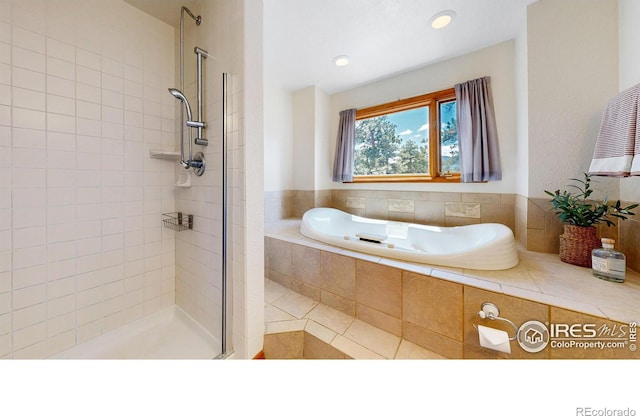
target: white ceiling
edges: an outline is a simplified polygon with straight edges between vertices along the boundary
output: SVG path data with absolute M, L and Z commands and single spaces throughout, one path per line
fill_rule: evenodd
M 141 10 L 172 26 L 175 26 L 179 24 L 180 13 L 182 5 L 189 7 L 191 7 L 189 3 L 178 0 L 124 0 L 124 1 Z
M 280 85 L 291 91 L 313 85 L 331 94 L 489 46 L 515 37 L 526 16 L 526 6 L 538 0 L 264 0 L 264 63 L 266 80 Z M 457 16 L 450 25 L 440 30 L 432 29 L 429 22 L 431 16 L 443 10 L 454 10 Z M 348 55 L 352 61 L 345 67 L 336 67 L 332 59 L 339 55 Z
M 274 83 L 292 91 L 314 85 L 331 94 L 460 55 L 513 38 L 526 19 L 526 6 L 538 0 L 264 0 L 264 66 L 266 83 Z M 178 22 L 181 4 L 193 3 L 189 0 L 124 0 L 165 22 L 174 25 Z M 454 10 L 457 18 L 447 27 L 440 30 L 433 30 L 429 23 L 430 17 L 443 10 Z M 352 61 L 345 67 L 336 67 L 332 59 L 339 55 L 348 55 Z

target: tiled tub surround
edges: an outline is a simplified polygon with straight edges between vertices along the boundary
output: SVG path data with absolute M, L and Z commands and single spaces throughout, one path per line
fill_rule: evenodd
M 634 358 L 639 356 L 637 352 L 605 350 L 547 349 L 532 355 L 513 344 L 511 355 L 483 349 L 479 346 L 477 330 L 472 326 L 481 324 L 513 332 L 508 325 L 497 322 L 482 321 L 476 314 L 483 302 L 492 302 L 500 308 L 501 315 L 520 325 L 529 320 L 557 323 L 591 322 L 597 324 L 618 325 L 640 320 L 640 274 L 628 270 L 626 283 L 620 284 L 603 281 L 593 277 L 588 269 L 561 263 L 557 255 L 520 250 L 520 264 L 506 271 L 480 271 L 439 267 L 435 268 L 366 255 L 320 244 L 299 234 L 299 220 L 284 220 L 267 227 L 265 241 L 265 269 L 266 277 L 310 299 L 438 354 L 451 358 L 610 358 Z
M 436 192 L 336 189 L 317 191 L 274 191 L 265 193 L 265 220 L 267 224 L 290 218 L 301 218 L 305 211 L 314 207 L 331 207 L 356 215 L 385 220 L 392 220 L 439 226 L 453 226 L 492 222 L 504 224 L 513 230 L 516 238 L 527 250 L 545 253 L 559 253 L 559 237 L 563 232 L 562 224 L 553 211 L 552 206 L 547 198 L 529 198 L 516 194 Z M 628 267 L 636 271 L 640 271 L 640 219 L 631 216 L 631 219 L 619 222 L 617 227 L 598 226 L 598 235 L 602 238 L 611 238 L 617 241 L 616 245 L 619 250 L 626 254 Z M 629 205 L 635 202 L 626 202 L 622 205 Z
M 270 214 L 265 217 L 267 223 L 294 217 L 299 218 L 309 209 L 315 207 L 332 207 L 356 215 L 377 219 L 402 221 L 439 226 L 453 226 L 492 222 L 501 223 L 515 230 L 515 194 L 500 194 L 400 191 L 364 190 L 324 190 L 322 191 L 277 191 L 265 193 L 265 211 Z

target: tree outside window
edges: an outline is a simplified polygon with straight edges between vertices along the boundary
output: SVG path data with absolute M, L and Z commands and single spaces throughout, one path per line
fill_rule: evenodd
M 355 182 L 374 181 L 423 181 L 443 179 L 456 181 L 459 177 L 460 167 L 456 120 L 456 104 L 452 89 L 440 92 L 412 98 L 357 111 L 356 116 L 354 168 Z

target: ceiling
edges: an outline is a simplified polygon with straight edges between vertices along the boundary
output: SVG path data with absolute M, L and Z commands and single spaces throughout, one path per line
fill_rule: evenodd
M 190 9 L 196 10 L 192 0 L 123 0 L 126 2 L 148 14 L 172 26 L 179 26 L 181 7 L 186 6 Z
M 489 46 L 515 37 L 526 17 L 526 7 L 537 0 L 266 0 L 264 4 L 264 56 L 265 78 L 292 91 L 313 85 L 331 94 Z M 456 17 L 449 26 L 439 30 L 432 29 L 429 21 L 433 15 L 444 10 L 456 11 Z M 348 55 L 351 63 L 345 67 L 336 67 L 332 59 L 339 55 Z
M 313 85 L 331 94 L 454 57 L 513 38 L 526 20 L 526 6 L 538 0 L 263 0 L 264 68 L 266 81 L 292 91 Z M 176 0 L 124 0 L 134 6 L 173 26 L 179 21 L 180 6 L 192 2 Z M 428 20 L 435 14 L 444 10 L 453 10 L 457 15 L 450 25 L 440 30 L 432 29 Z M 351 58 L 348 66 L 336 67 L 332 59 L 339 55 L 347 55 Z

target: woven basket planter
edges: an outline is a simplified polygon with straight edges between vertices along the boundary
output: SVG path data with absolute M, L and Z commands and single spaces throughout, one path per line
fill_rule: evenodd
M 592 267 L 591 254 L 593 249 L 601 247 L 601 242 L 597 235 L 597 231 L 596 227 L 586 227 L 564 224 L 564 234 L 560 235 L 560 257 L 561 261 L 567 263 L 584 267 Z

